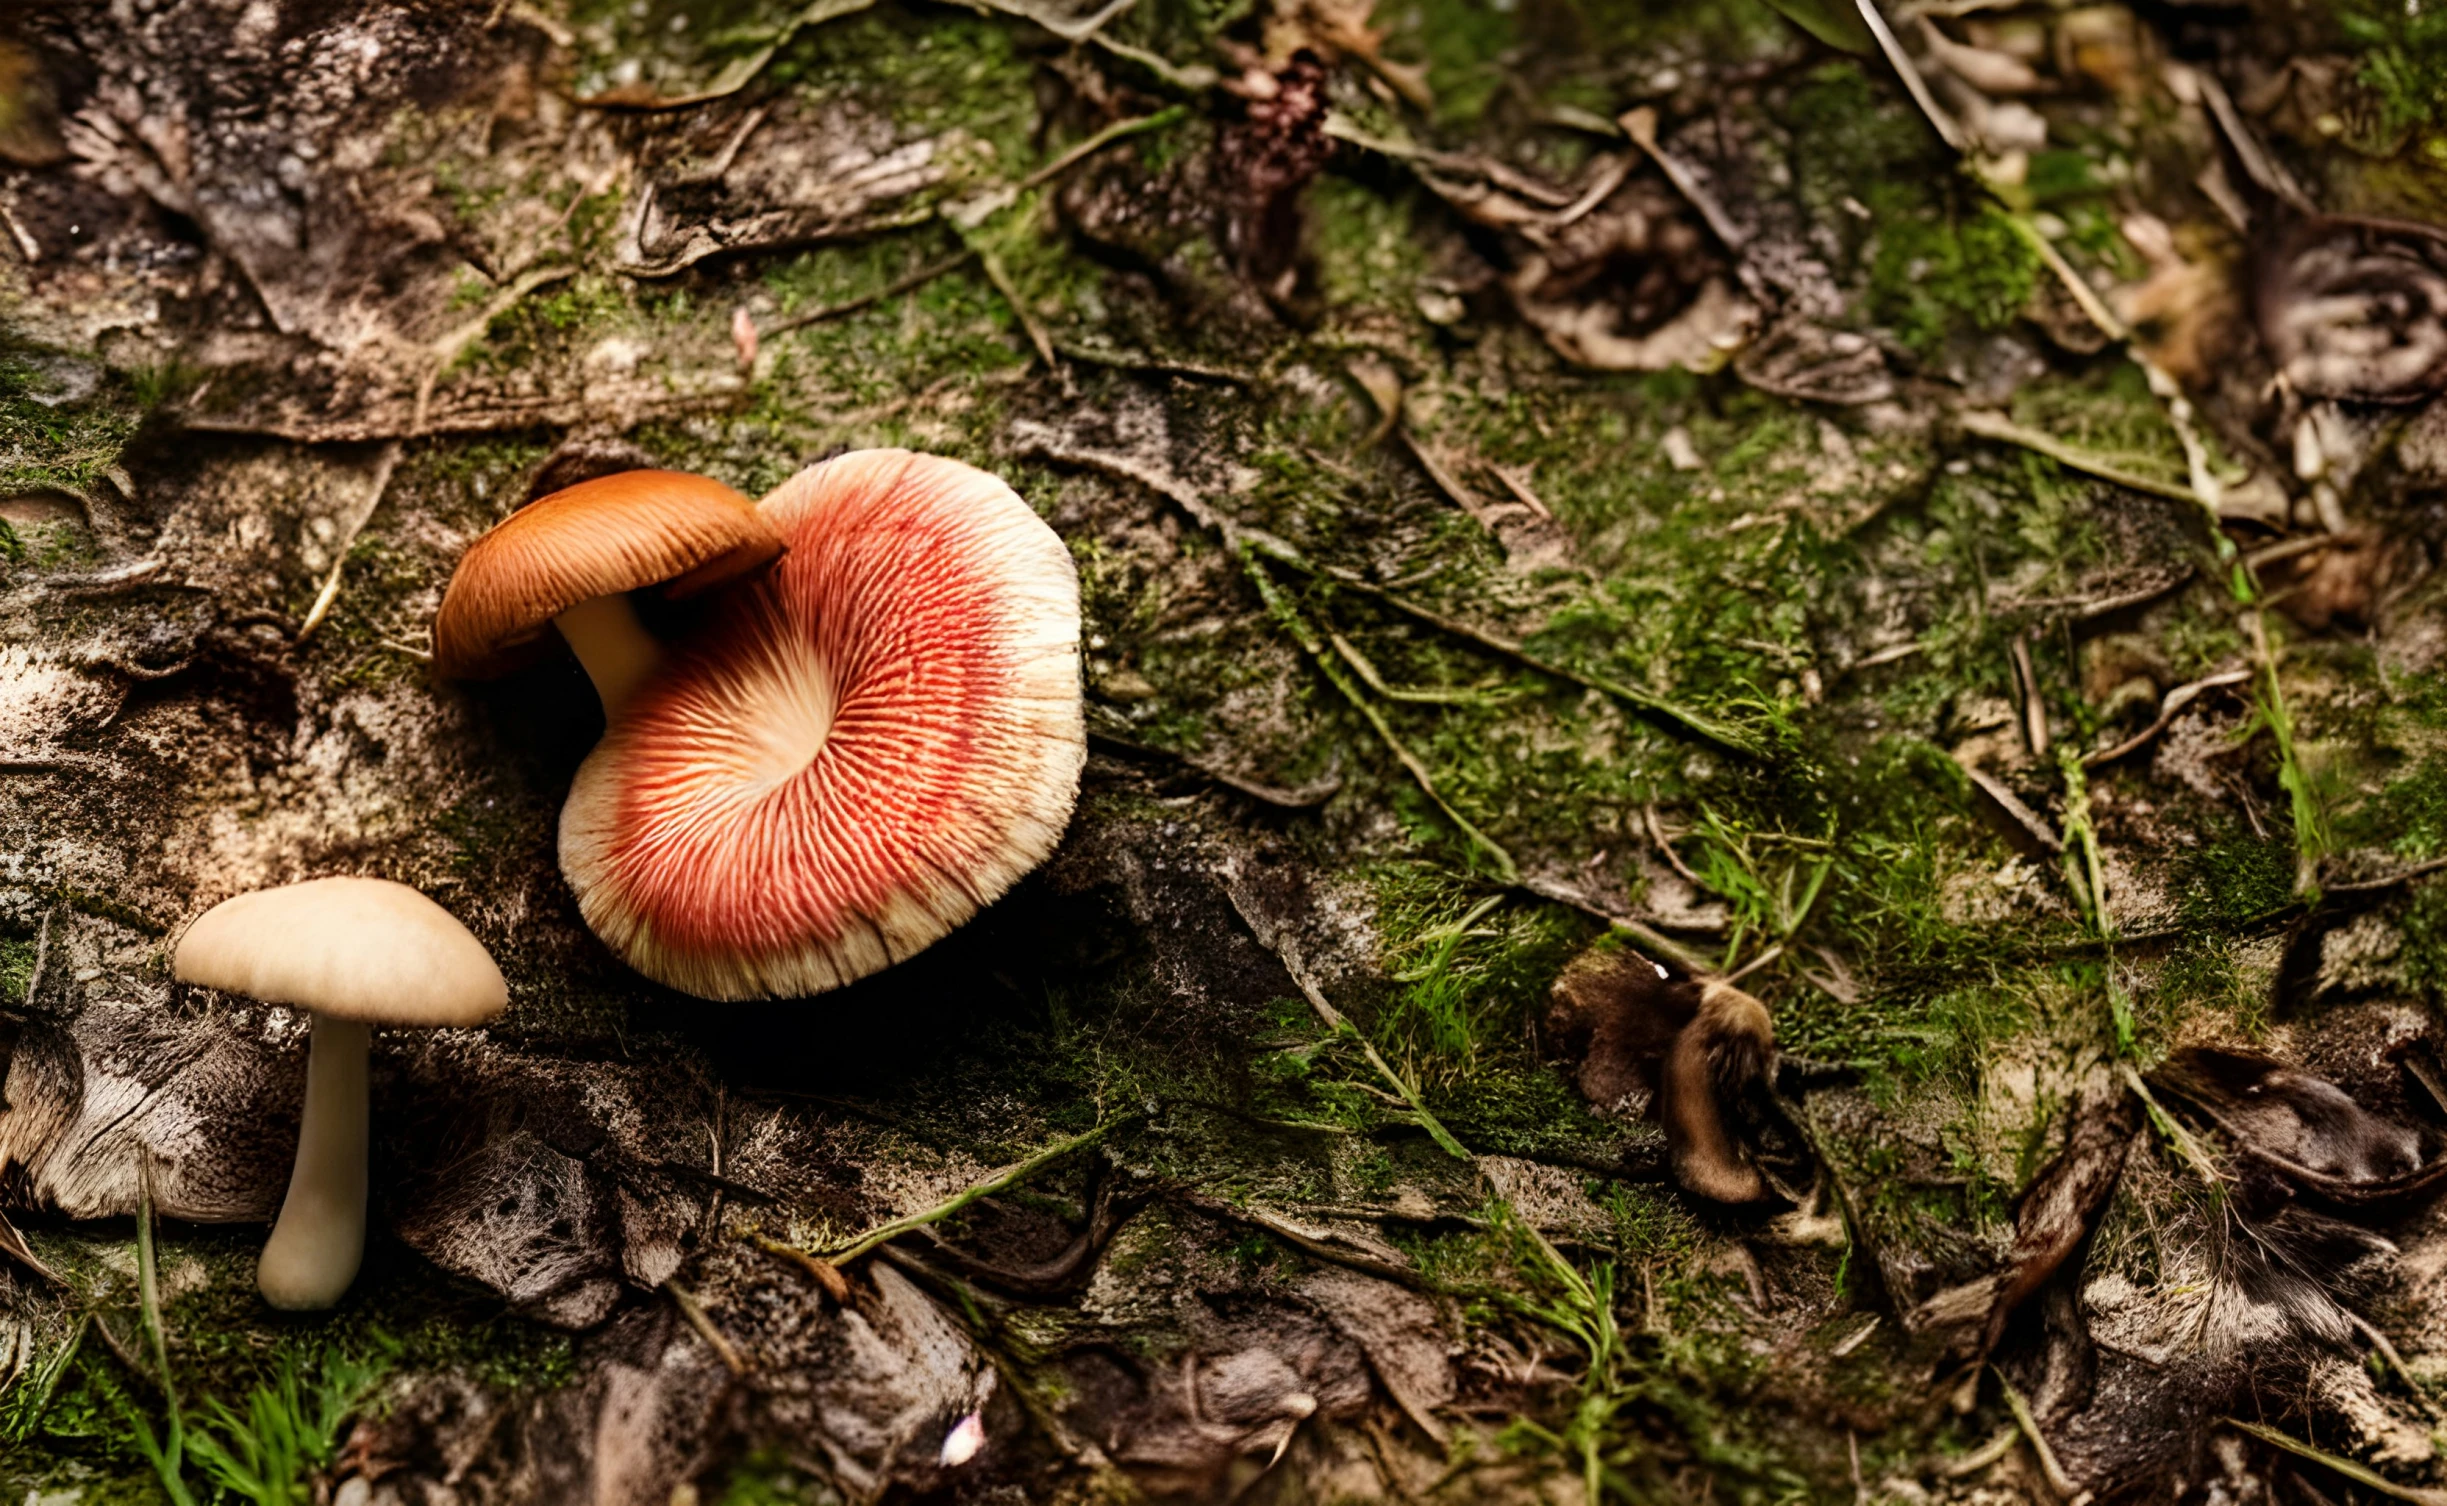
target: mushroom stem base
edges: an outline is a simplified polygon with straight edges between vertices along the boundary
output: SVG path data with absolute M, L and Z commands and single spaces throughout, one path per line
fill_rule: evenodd
M 258 1262 L 258 1288 L 269 1305 L 284 1310 L 320 1310 L 334 1305 L 352 1283 L 362 1258 L 367 1197 L 369 1025 L 317 1013 L 312 1016 L 307 1077 L 296 1159 L 282 1211 Z
M 555 627 L 570 646 L 596 688 L 608 724 L 661 663 L 663 646 L 643 627 L 626 593 L 615 593 L 578 603 L 554 617 Z

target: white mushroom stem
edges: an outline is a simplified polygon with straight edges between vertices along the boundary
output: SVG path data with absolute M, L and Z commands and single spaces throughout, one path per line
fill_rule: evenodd
M 555 626 L 578 658 L 598 692 L 607 722 L 616 715 L 662 660 L 663 648 L 645 629 L 625 593 L 616 593 L 581 602 L 554 617 Z
M 314 1012 L 311 1025 L 307 1078 L 295 1164 L 282 1211 L 258 1262 L 258 1286 L 267 1303 L 284 1310 L 320 1310 L 334 1305 L 351 1284 L 362 1258 L 367 1198 L 369 1024 Z

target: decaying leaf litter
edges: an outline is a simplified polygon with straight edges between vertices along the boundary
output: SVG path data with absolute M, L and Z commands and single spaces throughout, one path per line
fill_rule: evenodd
M 1167 1497 L 2427 1497 L 2438 1489 L 2435 1175 L 2447 1085 L 2427 1002 L 2441 977 L 2437 498 L 2447 488 L 2437 23 L 2391 9 L 1700 8 L 1130 4 L 1080 12 L 992 7 L 91 7 L 16 19 L 0 62 L 8 298 L 0 720 L 8 1044 L 0 1487 L 104 1499 L 568 1500 Z M 1006 474 L 1072 544 L 1088 592 L 1094 761 L 1069 843 L 1023 890 L 914 962 L 808 1007 L 704 1009 L 640 984 L 587 937 L 554 869 L 552 820 L 598 717 L 574 668 L 469 688 L 427 674 L 426 627 L 464 543 L 529 495 L 644 462 L 701 470 L 756 494 L 828 450 L 879 443 L 953 453 Z M 271 1322 L 246 1276 L 292 1138 L 303 1022 L 169 983 L 165 938 L 227 892 L 330 872 L 375 872 L 431 891 L 503 959 L 515 1005 L 501 1026 L 377 1052 L 376 1244 L 358 1296 L 326 1322 Z M 1766 1196 L 1736 1209 L 1687 1194 L 1650 1104 L 1660 967 L 1762 999 L 1783 1052 L 1715 1105 Z M 1619 1014 L 1575 1020 L 1566 964 Z

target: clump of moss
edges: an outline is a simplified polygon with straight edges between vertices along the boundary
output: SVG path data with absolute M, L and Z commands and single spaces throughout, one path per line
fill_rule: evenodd
M 1912 112 L 1890 109 L 1861 67 L 1848 61 L 1828 64 L 1804 78 L 1783 107 L 1792 132 L 1796 187 L 1817 216 L 1850 238 L 1849 257 L 1866 260 L 1867 288 L 1863 313 L 1893 330 L 1902 343 L 1927 358 L 1954 337 L 2003 330 L 2018 317 L 2035 290 L 2041 269 L 2037 257 L 2001 208 L 1954 170 L 1944 151 Z M 1835 207 L 1848 200 L 1869 212 L 1865 220 Z
M 2344 37 L 2362 53 L 2355 79 L 2367 93 L 2378 138 L 2391 143 L 2436 121 L 2442 99 L 2447 101 L 2447 13 L 2435 7 L 2396 3 L 2392 0 L 2347 0 L 2336 9 L 2336 22 Z
M 2286 834 L 2259 835 L 2229 825 L 2221 834 L 2179 856 L 2176 864 L 2183 881 L 2176 886 L 2180 913 L 2188 924 L 2233 924 L 2266 915 L 2291 900 L 2296 874 L 2297 848 Z
M 1894 219 L 1884 224 L 1872 269 L 1870 312 L 1911 348 L 1927 356 L 1959 332 L 1992 333 L 2012 325 L 2031 298 L 2041 269 L 2036 255 L 2002 210 L 1982 202 L 1958 213 L 1934 212 Z

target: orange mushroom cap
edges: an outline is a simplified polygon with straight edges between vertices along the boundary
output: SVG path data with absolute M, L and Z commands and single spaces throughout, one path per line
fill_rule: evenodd
M 566 488 L 523 507 L 482 536 L 467 550 L 445 593 L 433 627 L 434 664 L 452 678 L 483 678 L 508 672 L 525 662 L 556 616 L 582 602 L 659 584 L 676 600 L 730 582 L 769 563 L 783 551 L 783 542 L 746 496 L 710 478 L 672 471 L 640 470 L 603 476 Z
M 804 470 L 758 506 L 791 547 L 775 570 L 730 595 L 634 701 L 580 768 L 561 822 L 561 864 L 590 926 L 635 969 L 674 987 L 712 999 L 802 996 L 837 987 L 909 956 L 954 929 L 1051 853 L 1068 821 L 1085 758 L 1077 572 L 1063 542 L 1001 479 L 956 461 L 897 450 L 855 452 Z

